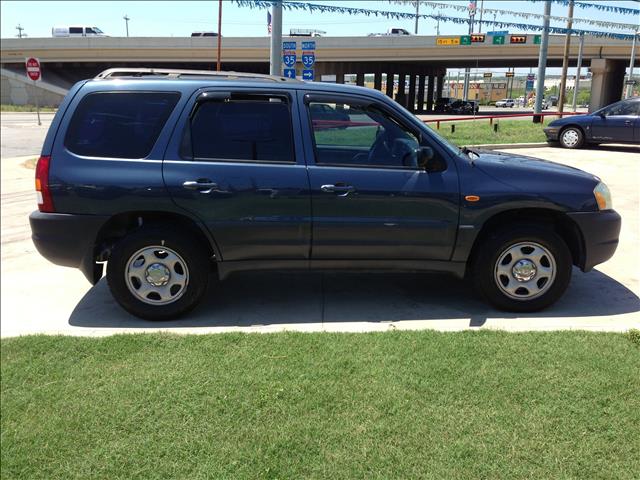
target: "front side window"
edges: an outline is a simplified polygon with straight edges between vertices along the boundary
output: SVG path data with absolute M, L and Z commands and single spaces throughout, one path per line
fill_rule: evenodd
M 190 128 L 188 132 L 192 154 L 188 155 L 197 160 L 246 161 L 269 162 L 295 162 L 291 116 L 288 101 L 283 97 L 258 96 L 257 95 L 202 102 L 197 108 L 191 119 Z
M 67 149 L 77 155 L 93 157 L 139 159 L 148 156 L 168 118 L 178 101 L 180 94 L 176 92 L 101 92 L 87 95 L 79 103 L 69 124 L 64 143 Z
M 69 29 L 69 33 L 72 34 L 78 34 L 82 35 L 83 33 L 83 28 L 81 27 L 70 27 Z
M 415 151 L 420 147 L 416 136 L 385 112 L 375 107 L 367 107 L 346 103 L 309 102 L 308 109 L 313 129 L 316 151 L 316 164 L 323 165 L 417 168 Z
M 618 103 L 611 105 L 605 108 L 602 112 L 606 116 L 616 116 L 639 115 L 638 108 L 640 106 L 640 102 L 627 102 L 623 101 Z

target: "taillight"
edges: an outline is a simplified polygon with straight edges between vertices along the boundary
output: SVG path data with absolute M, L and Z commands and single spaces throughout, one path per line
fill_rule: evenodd
M 55 212 L 53 201 L 49 186 L 49 172 L 51 157 L 49 156 L 40 156 L 36 166 L 36 175 L 35 182 L 38 207 L 40 212 L 51 213 Z

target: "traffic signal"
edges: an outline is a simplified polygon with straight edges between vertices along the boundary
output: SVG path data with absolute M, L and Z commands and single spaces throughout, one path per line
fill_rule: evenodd
M 485 41 L 485 35 L 483 34 L 472 34 L 471 37 L 471 42 L 474 43 L 484 43 Z
M 513 44 L 522 44 L 526 43 L 527 38 L 526 35 L 511 35 L 510 38 L 510 43 Z

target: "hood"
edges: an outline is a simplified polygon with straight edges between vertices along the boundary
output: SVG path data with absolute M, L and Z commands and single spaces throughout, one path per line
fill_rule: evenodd
M 560 177 L 564 180 L 578 179 L 598 182 L 600 180 L 593 175 L 576 168 L 532 157 L 488 150 L 474 150 L 480 155 L 478 159 L 474 160 L 474 165 L 487 173 L 491 173 L 499 176 L 501 180 L 505 180 L 512 176 L 516 180 L 530 178 L 533 176 L 544 176 L 550 181 Z
M 558 126 L 565 125 L 570 123 L 574 123 L 583 124 L 586 122 L 590 122 L 593 118 L 593 114 L 585 114 L 581 115 L 571 115 L 556 119 L 550 122 L 547 126 Z

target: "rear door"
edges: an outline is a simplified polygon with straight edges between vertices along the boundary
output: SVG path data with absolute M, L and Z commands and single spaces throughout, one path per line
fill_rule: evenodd
M 626 101 L 622 101 L 607 107 L 601 111 L 602 115 L 593 114 L 592 131 L 592 137 L 593 141 L 604 142 L 634 142 L 634 124 L 638 117 L 637 106 L 637 102 Z
M 449 260 L 455 241 L 458 219 L 458 181 L 455 166 L 450 163 L 445 171 L 428 173 L 417 167 L 412 153 L 419 145 L 420 133 L 405 124 L 388 109 L 355 96 L 309 93 L 301 103 L 301 115 L 309 128 L 304 128 L 305 140 L 309 162 L 313 217 L 311 258 L 315 260 L 338 259 L 384 260 L 400 259 Z M 322 110 L 316 105 L 324 105 L 345 116 L 349 121 L 331 121 L 312 113 Z M 437 156 L 444 154 L 433 144 Z
M 300 141 L 294 133 L 300 127 L 294 125 L 295 97 L 283 91 L 270 91 L 259 89 L 239 89 L 235 90 L 212 90 L 198 93 L 184 111 L 166 154 L 163 169 L 165 181 L 175 202 L 199 218 L 211 232 L 225 261 L 257 259 L 308 259 L 310 245 L 310 209 L 309 184 Z

